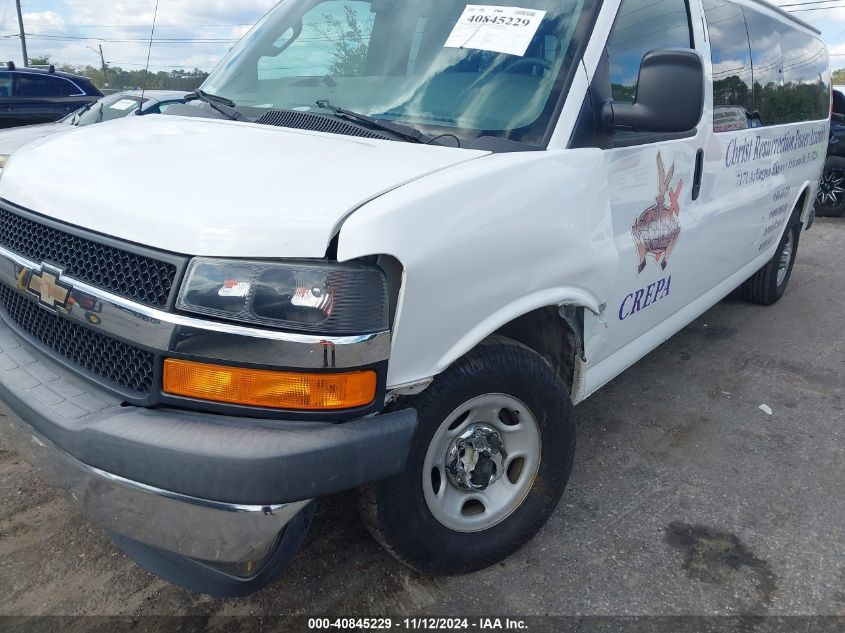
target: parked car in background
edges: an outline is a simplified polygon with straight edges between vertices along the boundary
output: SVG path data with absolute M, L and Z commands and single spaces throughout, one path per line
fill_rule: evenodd
M 141 91 L 122 92 L 110 95 L 88 104 L 57 122 L 26 126 L 10 130 L 0 131 L 0 170 L 4 167 L 7 160 L 14 151 L 31 141 L 60 132 L 137 114 L 140 105 L 140 115 L 161 114 L 174 104 L 184 104 L 189 93 L 181 91 L 150 90 L 145 92 L 142 100 Z
M 56 121 L 103 96 L 88 78 L 58 71 L 52 66 L 45 68 L 17 68 L 13 62 L 8 62 L 4 67 L 0 67 L 0 128 L 8 128 Z
M 818 216 L 839 217 L 845 214 L 845 86 L 834 86 L 832 104 L 830 141 L 824 170 L 816 198 L 816 212 Z

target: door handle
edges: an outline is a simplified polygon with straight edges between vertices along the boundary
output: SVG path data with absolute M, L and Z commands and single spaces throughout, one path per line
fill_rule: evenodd
M 695 168 L 692 190 L 692 199 L 693 201 L 697 200 L 700 194 L 703 172 L 704 152 L 702 148 L 699 148 L 696 153 Z

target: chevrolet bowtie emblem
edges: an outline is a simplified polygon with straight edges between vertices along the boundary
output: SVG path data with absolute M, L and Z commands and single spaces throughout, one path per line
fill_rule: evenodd
M 60 281 L 61 271 L 42 263 L 41 270 L 31 270 L 26 285 L 26 290 L 31 294 L 37 297 L 42 305 L 53 310 L 65 308 L 73 287 Z

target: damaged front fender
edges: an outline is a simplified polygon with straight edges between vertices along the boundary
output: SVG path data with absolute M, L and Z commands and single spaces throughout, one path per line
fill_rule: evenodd
M 618 256 L 613 243 L 605 166 L 600 149 L 495 154 L 432 174 L 388 193 L 362 207 L 343 224 L 339 237 L 338 259 L 342 261 L 383 253 L 395 257 L 404 268 L 394 328 L 388 386 L 413 383 L 435 376 L 499 328 L 522 315 L 545 306 L 572 305 L 598 313 L 610 294 Z

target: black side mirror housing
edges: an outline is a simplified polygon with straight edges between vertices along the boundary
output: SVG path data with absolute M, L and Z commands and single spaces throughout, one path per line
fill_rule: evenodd
M 640 66 L 635 103 L 607 102 L 602 109 L 603 124 L 607 130 L 625 130 L 652 133 L 685 133 L 695 129 L 701 119 L 704 105 L 704 85 L 705 81 L 703 61 L 699 53 L 690 49 L 661 49 L 646 53 Z

